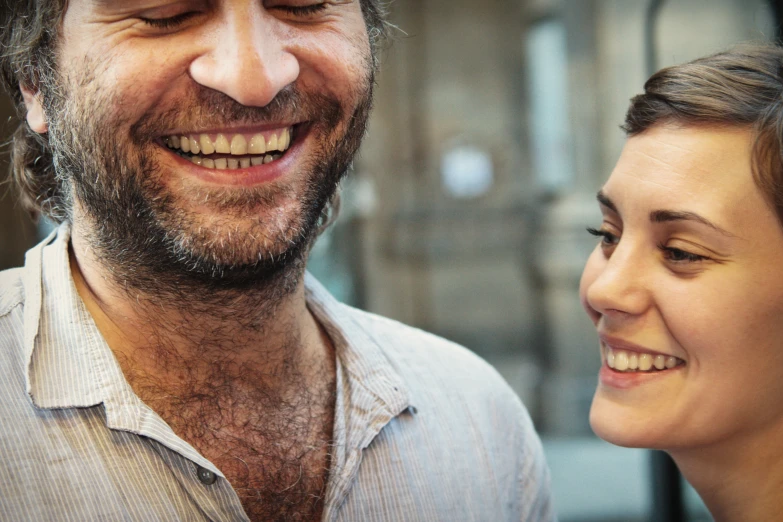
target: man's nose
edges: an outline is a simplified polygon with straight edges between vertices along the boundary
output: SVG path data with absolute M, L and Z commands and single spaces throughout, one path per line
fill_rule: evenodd
M 300 72 L 298 59 L 286 49 L 286 43 L 281 36 L 281 32 L 275 27 L 276 19 L 265 12 L 261 6 L 246 9 L 236 9 L 225 12 L 216 26 L 215 32 L 208 35 L 208 44 L 203 52 L 190 64 L 190 75 L 199 84 L 227 95 L 243 105 L 260 107 L 268 105 L 282 89 L 296 80 Z
M 651 268 L 644 255 L 638 252 L 639 249 L 630 244 L 624 249 L 621 241 L 609 258 L 598 275 L 587 288 L 586 299 L 590 307 L 601 315 L 618 316 L 630 316 L 643 314 L 650 306 L 652 302 L 652 297 L 650 285 Z

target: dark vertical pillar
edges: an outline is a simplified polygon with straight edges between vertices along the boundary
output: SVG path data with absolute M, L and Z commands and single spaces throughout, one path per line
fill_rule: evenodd
M 650 0 L 646 13 L 644 30 L 645 46 L 645 59 L 647 74 L 650 77 L 658 68 L 656 34 L 657 24 L 661 10 L 666 0 Z
M 685 512 L 682 491 L 682 479 L 680 473 L 673 460 L 665 453 L 661 451 L 654 451 L 650 454 L 651 462 L 653 497 L 652 501 L 651 522 L 685 522 Z M 665 0 L 650 0 L 646 13 L 645 24 L 645 59 L 648 76 L 654 74 L 658 69 L 656 33 L 659 17 Z
M 778 44 L 783 43 L 783 0 L 767 0 L 773 15 L 775 32 L 775 39 Z
M 686 518 L 682 490 L 682 480 L 680 472 L 669 455 L 661 451 L 652 451 L 651 456 L 652 486 L 653 490 L 650 522 L 685 522 Z

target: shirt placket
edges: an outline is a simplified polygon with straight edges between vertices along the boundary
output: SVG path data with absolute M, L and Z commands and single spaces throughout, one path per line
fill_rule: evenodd
M 236 493 L 227 479 L 212 470 L 197 464 L 174 451 L 155 441 L 150 440 L 186 494 L 192 503 L 196 505 L 205 518 L 213 522 L 226 522 L 249 521 Z

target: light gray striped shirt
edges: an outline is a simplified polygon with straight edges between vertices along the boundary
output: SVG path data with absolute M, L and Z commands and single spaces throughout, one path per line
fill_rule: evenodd
M 136 396 L 75 290 L 68 266 L 68 227 L 63 228 L 27 254 L 25 267 L 0 273 L 0 519 L 18 521 L 169 521 L 231 521 L 248 520 L 235 492 L 216 467 L 175 434 L 165 422 Z M 543 451 L 524 406 L 493 369 L 469 351 L 430 334 L 339 304 L 309 274 L 306 281 L 308 305 L 331 337 L 337 350 L 337 385 L 333 451 L 323 517 L 327 521 L 555 521 Z

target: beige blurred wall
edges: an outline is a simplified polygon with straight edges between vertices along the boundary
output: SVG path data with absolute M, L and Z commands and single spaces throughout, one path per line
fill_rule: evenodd
M 531 202 L 536 196 L 529 190 L 530 168 L 527 154 L 522 3 L 506 1 L 434 0 L 392 3 L 393 19 L 400 29 L 390 51 L 384 57 L 370 130 L 355 174 L 371 180 L 377 195 L 377 211 L 369 218 L 363 239 L 367 271 L 367 307 L 375 311 L 462 341 L 480 353 L 513 352 L 528 341 L 536 315 L 528 274 L 532 246 L 529 242 Z M 441 181 L 441 160 L 445 152 L 458 145 L 476 146 L 490 156 L 495 180 L 489 190 L 477 198 L 460 199 L 449 196 Z

